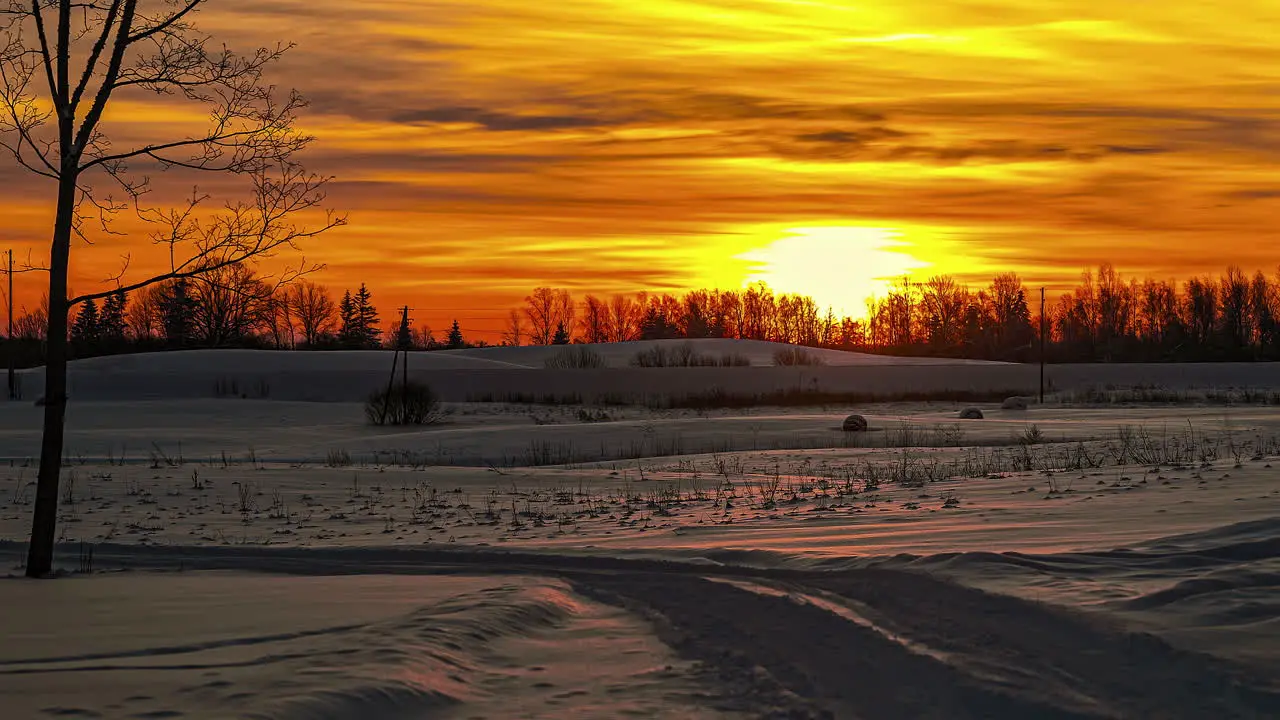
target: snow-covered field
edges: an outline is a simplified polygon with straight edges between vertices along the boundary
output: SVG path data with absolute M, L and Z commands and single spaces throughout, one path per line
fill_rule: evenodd
M 71 406 L 60 518 L 62 580 L 0 582 L 0 717 L 395 718 L 550 717 L 1123 718 L 1278 717 L 1280 708 L 1280 410 L 1265 406 L 1037 406 L 1017 412 L 982 403 L 985 420 L 958 420 L 955 404 L 911 403 L 697 412 L 624 407 L 452 403 L 441 425 L 411 429 L 371 429 L 358 402 L 319 385 L 330 401 L 153 393 L 144 402 L 116 397 L 155 372 L 164 387 L 191 387 L 213 372 L 310 377 L 372 362 L 361 354 L 201 353 L 87 361 Z M 40 408 L 15 402 L 0 410 L 0 560 L 18 576 L 30 517 Z M 532 348 L 442 354 L 440 361 L 538 365 Z M 1215 386 L 1280 387 L 1205 365 L 1196 377 L 1223 377 Z M 844 434 L 839 422 L 854 410 L 870 418 L 870 433 Z M 642 374 L 656 393 L 676 369 L 600 371 Z M 970 366 L 943 365 L 919 367 L 941 378 Z M 855 366 L 854 358 L 828 358 L 828 371 Z
M 900 358 L 830 350 L 817 350 L 745 340 L 670 340 L 573 347 L 599 353 L 608 367 L 592 369 L 545 369 L 545 362 L 566 350 L 558 347 L 500 347 L 410 354 L 409 377 L 431 383 L 446 401 L 467 402 L 556 398 L 560 401 L 612 402 L 622 401 L 661 406 L 713 392 L 740 398 L 794 392 L 845 394 L 862 399 L 914 398 L 945 393 L 993 396 L 1030 394 L 1039 388 L 1039 368 L 1032 365 L 919 358 Z M 68 389 L 73 400 L 85 402 L 228 398 L 321 402 L 362 402 L 372 389 L 385 386 L 391 374 L 391 353 L 375 351 L 281 352 L 242 350 L 201 350 L 184 352 L 102 357 L 73 363 Z M 1269 363 L 1173 364 L 1051 365 L 1046 380 L 1051 391 L 1078 392 L 1114 386 L 1157 386 L 1177 391 L 1231 387 L 1280 389 L 1280 370 Z M 631 367 L 630 360 L 638 353 L 659 348 L 671 353 L 686 345 L 704 357 L 740 356 L 751 364 L 745 367 Z M 774 354 L 780 350 L 801 350 L 822 360 L 821 366 L 774 366 Z M 24 399 L 33 401 L 42 394 L 43 371 L 23 371 L 18 378 Z

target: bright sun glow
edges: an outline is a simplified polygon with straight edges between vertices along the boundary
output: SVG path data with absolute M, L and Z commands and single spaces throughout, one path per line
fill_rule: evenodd
M 894 280 L 930 264 L 905 252 L 911 245 L 902 239 L 902 232 L 887 228 L 851 226 L 788 227 L 784 236 L 765 247 L 738 256 L 753 265 L 745 283 L 766 282 L 775 292 L 809 294 L 822 309 L 830 306 L 836 313 L 857 317 L 865 316 L 867 299 L 884 295 Z

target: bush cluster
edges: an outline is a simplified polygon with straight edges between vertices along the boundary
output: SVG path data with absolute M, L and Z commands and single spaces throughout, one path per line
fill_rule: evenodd
M 410 382 L 406 385 L 397 385 L 388 390 L 381 390 L 373 392 L 366 401 L 365 410 L 368 419 L 373 425 L 384 426 L 389 425 L 394 426 L 425 425 L 437 422 L 440 418 L 440 400 L 427 384 Z
M 824 360 L 816 354 L 801 348 L 785 348 L 774 353 L 774 364 L 777 366 L 822 366 L 826 364 Z
M 637 353 L 631 360 L 631 366 L 648 368 L 679 367 L 743 367 L 751 365 L 749 359 L 741 354 L 733 353 L 725 353 L 718 356 L 697 352 L 691 343 L 684 343 L 673 347 L 657 345 Z
M 543 361 L 546 369 L 595 369 L 607 367 L 607 362 L 601 354 L 591 348 L 583 346 L 570 346 Z

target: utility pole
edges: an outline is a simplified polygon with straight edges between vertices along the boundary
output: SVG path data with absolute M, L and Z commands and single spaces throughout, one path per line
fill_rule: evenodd
M 408 353 L 410 342 L 408 306 L 404 306 L 402 313 L 402 320 L 398 330 L 393 348 L 393 363 L 387 387 L 387 391 L 382 410 L 382 420 L 385 424 L 391 405 L 392 397 L 394 390 L 394 381 L 400 354 L 404 352 L 404 360 L 402 370 L 402 394 L 401 403 L 405 402 L 407 398 L 408 366 Z
M 15 370 L 16 354 L 16 349 L 14 345 L 13 328 L 13 252 L 10 248 L 7 253 L 8 257 L 7 273 L 8 277 L 8 329 L 7 333 L 8 377 L 9 400 L 17 400 L 17 390 Z
M 402 371 L 402 387 L 407 398 L 408 377 L 408 369 L 409 351 L 411 348 L 411 338 L 409 314 L 410 308 L 406 305 L 403 309 L 402 319 L 398 342 L 400 348 L 404 353 L 404 357 Z
M 1043 286 L 1040 290 L 1040 373 L 1039 398 L 1039 403 L 1043 405 L 1045 396 L 1045 365 L 1046 337 L 1047 329 L 1045 308 L 1046 310 L 1045 289 Z

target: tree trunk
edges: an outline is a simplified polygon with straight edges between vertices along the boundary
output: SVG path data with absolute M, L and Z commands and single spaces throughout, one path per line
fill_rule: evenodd
M 52 571 L 53 552 L 56 532 L 61 463 L 63 451 L 67 378 L 67 281 L 73 218 L 76 198 L 76 176 L 65 172 L 60 181 L 57 213 L 50 255 L 49 309 L 47 346 L 45 366 L 44 416 L 41 453 L 31 537 L 28 554 L 26 576 L 43 577 Z

